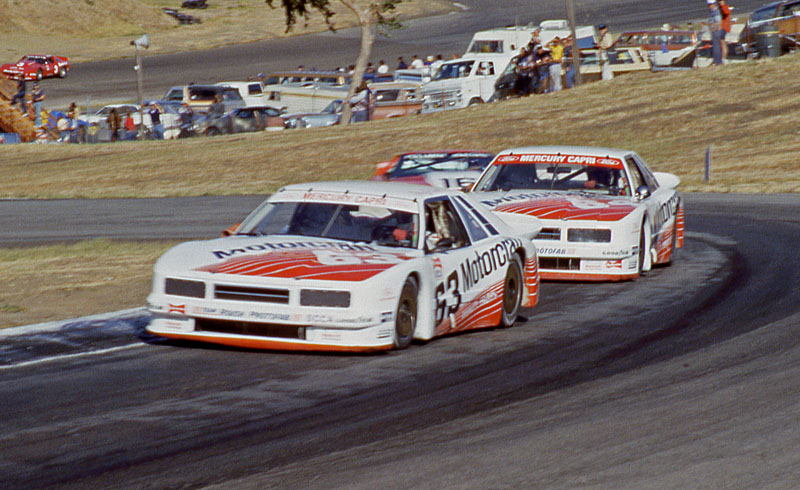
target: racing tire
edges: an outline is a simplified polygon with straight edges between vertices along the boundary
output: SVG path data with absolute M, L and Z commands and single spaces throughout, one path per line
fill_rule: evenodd
M 208 136 L 219 136 L 221 135 L 221 131 L 217 128 L 211 127 L 206 130 L 205 135 Z
M 513 326 L 518 317 L 522 301 L 522 296 L 524 287 L 523 282 L 522 265 L 519 256 L 515 254 L 509 264 L 503 286 L 501 317 L 499 327 L 506 328 Z
M 483 103 L 483 100 L 481 98 L 477 97 L 472 99 L 471 99 L 468 104 L 468 106 L 471 106 L 481 104 Z
M 394 349 L 399 350 L 407 348 L 412 342 L 416 327 L 417 319 L 419 288 L 418 283 L 414 277 L 409 276 L 404 283 L 398 302 L 395 318 Z
M 36 74 L 36 79 L 37 81 L 41 81 L 43 77 L 43 75 L 41 69 L 39 69 Z
M 59 70 L 58 75 L 61 79 L 66 78 L 67 74 L 67 70 L 63 67 L 62 66 Z

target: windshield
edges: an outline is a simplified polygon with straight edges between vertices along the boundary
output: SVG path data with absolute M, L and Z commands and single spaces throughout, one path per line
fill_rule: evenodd
M 753 12 L 750 17 L 750 22 L 757 22 L 766 20 L 774 18 L 777 16 L 777 6 L 773 4 L 769 6 L 761 8 Z
M 394 171 L 392 172 L 393 176 L 398 177 L 418 175 L 433 171 L 464 171 L 468 170 L 481 171 L 489 164 L 492 159 L 492 154 L 488 153 L 424 153 L 422 154 L 416 154 L 404 155 L 400 160 Z
M 357 205 L 314 202 L 272 202 L 257 210 L 248 217 L 236 233 L 247 235 L 289 235 L 337 239 L 358 242 L 374 243 L 378 245 L 411 248 L 417 248 L 419 225 L 418 214 L 400 211 L 378 206 Z
M 432 80 L 438 80 L 468 77 L 471 72 L 474 61 L 465 61 L 463 62 L 458 62 L 443 64 Z
M 475 53 L 503 53 L 503 40 L 475 40 L 471 45 L 468 52 Z
M 569 190 L 608 194 L 613 195 L 630 195 L 628 184 L 621 169 L 577 164 L 538 163 L 534 164 L 494 164 L 475 186 L 474 191 L 544 190 Z

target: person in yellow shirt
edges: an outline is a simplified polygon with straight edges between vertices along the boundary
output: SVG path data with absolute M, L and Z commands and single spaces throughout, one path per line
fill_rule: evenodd
M 550 70 L 550 92 L 559 92 L 562 88 L 562 63 L 564 48 L 559 37 L 557 36 L 547 45 L 551 52 L 551 57 L 553 61 L 549 68 Z

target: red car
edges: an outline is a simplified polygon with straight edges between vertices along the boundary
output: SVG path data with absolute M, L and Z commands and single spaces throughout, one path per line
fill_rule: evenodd
M 70 67 L 67 57 L 51 55 L 26 55 L 17 62 L 13 64 L 7 64 L 0 66 L 0 71 L 7 77 L 13 79 L 19 79 L 23 76 L 25 80 L 40 80 L 44 78 L 56 77 L 65 78 Z
M 447 188 L 464 188 L 472 184 L 492 160 L 493 154 L 488 152 L 469 150 L 446 150 L 442 151 L 422 151 L 410 152 L 398 155 L 389 161 L 378 163 L 375 175 L 370 180 L 393 180 Z

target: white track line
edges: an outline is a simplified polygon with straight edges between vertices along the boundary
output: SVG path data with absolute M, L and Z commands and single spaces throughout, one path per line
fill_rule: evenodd
M 131 349 L 144 346 L 148 344 L 142 343 L 129 344 L 122 346 L 85 352 L 80 353 L 63 355 L 22 362 L 9 365 L 0 365 L 0 371 L 10 369 L 23 367 L 50 362 L 60 360 L 71 359 L 91 356 L 105 354 L 113 352 Z

